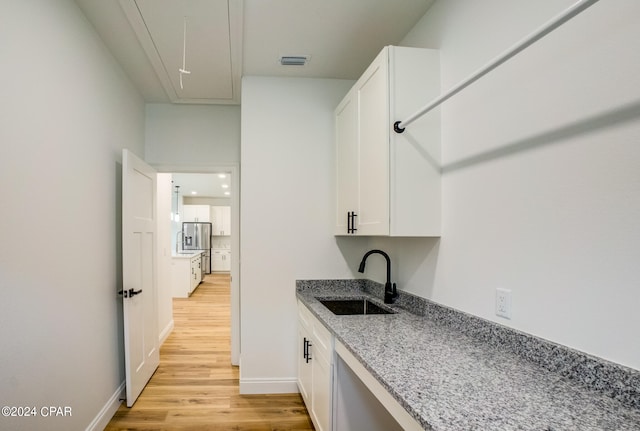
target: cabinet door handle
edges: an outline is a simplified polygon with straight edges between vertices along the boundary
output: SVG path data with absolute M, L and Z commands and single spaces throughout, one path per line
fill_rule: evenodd
M 353 211 L 352 211 L 348 213 L 348 224 L 347 233 L 354 234 L 357 230 L 357 228 L 355 228 L 355 219 L 358 215 Z
M 307 340 L 305 336 L 303 339 L 303 358 L 306 359 L 308 354 Z
M 310 355 L 310 351 L 309 349 L 312 345 L 312 343 L 305 337 L 304 336 L 303 347 L 303 356 L 307 363 L 312 359 Z

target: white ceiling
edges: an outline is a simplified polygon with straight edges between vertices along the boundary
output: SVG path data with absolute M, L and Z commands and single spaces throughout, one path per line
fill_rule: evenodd
M 224 173 L 226 178 L 221 178 L 218 173 L 213 174 L 195 173 L 172 173 L 173 191 L 175 193 L 175 186 L 179 186 L 178 192 L 180 196 L 190 197 L 215 198 L 230 198 L 230 195 L 225 195 L 225 192 L 231 192 L 231 177 L 229 173 Z
M 166 94 L 173 103 L 215 103 L 219 104 L 238 103 L 240 99 L 240 74 L 233 72 L 240 69 L 241 53 L 241 9 L 231 7 L 239 3 L 228 0 L 120 0 L 120 4 L 148 58 Z
M 435 0 L 171 0 L 75 0 L 81 9 L 147 102 L 239 104 L 240 98 L 240 77 L 248 75 L 357 79 L 383 46 L 397 44 L 422 16 Z M 281 66 L 278 60 L 281 55 L 309 55 L 311 60 L 304 66 Z M 182 67 L 184 16 L 187 22 L 186 53 L 186 68 L 192 74 L 183 76 L 184 89 L 180 89 L 178 68 Z

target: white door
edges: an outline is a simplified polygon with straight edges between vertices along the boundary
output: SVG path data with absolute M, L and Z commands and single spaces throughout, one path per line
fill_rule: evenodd
M 156 276 L 155 248 L 156 244 L 156 195 L 157 179 L 155 170 L 126 149 L 123 152 L 122 209 L 123 253 L 123 303 L 124 325 L 126 392 L 127 406 L 131 407 L 159 365 L 159 347 L 157 323 Z

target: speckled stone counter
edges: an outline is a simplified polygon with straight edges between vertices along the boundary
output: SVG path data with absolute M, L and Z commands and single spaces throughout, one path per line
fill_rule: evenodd
M 381 303 L 381 285 L 363 280 L 297 280 L 297 297 L 345 346 L 424 429 L 439 431 L 480 430 L 484 431 L 533 430 L 543 431 L 640 430 L 640 373 L 512 330 L 429 302 L 403 293 L 393 306 L 396 314 L 336 316 L 315 298 L 370 297 Z

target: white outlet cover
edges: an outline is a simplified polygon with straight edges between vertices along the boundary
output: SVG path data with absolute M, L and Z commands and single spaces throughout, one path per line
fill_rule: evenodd
M 511 290 L 500 288 L 496 288 L 496 301 L 495 312 L 497 316 L 503 317 L 507 319 L 511 319 Z

